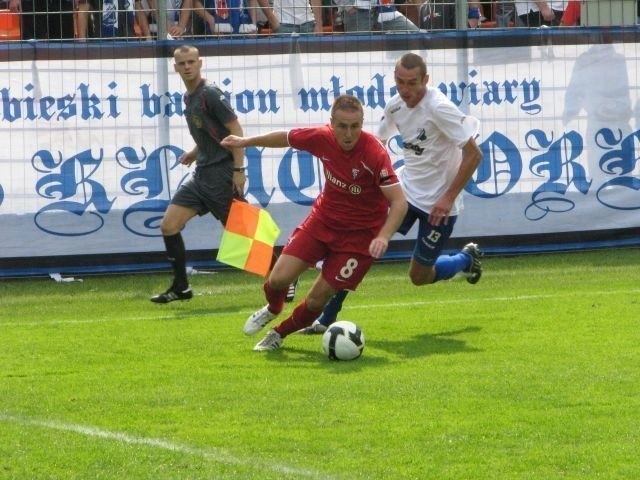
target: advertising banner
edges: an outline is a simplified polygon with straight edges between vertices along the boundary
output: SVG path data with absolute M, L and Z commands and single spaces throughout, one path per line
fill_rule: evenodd
M 9 259 L 164 251 L 158 224 L 174 192 L 192 172 L 178 163 L 179 155 L 194 146 L 183 117 L 183 86 L 170 58 L 149 58 L 13 61 L 0 64 L 0 227 L 1 262 Z M 637 160 L 640 135 L 638 45 L 630 43 L 418 50 L 428 61 L 429 87 L 439 89 L 464 111 L 481 119 L 478 142 L 483 152 L 482 164 L 464 192 L 464 207 L 453 236 L 481 240 L 485 237 L 497 238 L 496 248 L 519 248 L 513 237 L 545 238 L 533 243 L 541 248 L 555 235 L 640 228 L 640 167 Z M 358 96 L 365 106 L 365 128 L 373 131 L 395 89 L 392 69 L 401 51 L 302 53 L 292 40 L 289 53 L 230 57 L 203 56 L 203 75 L 223 90 L 237 113 L 246 135 L 273 130 L 327 123 L 332 99 L 345 92 Z M 280 246 L 306 213 L 325 181 L 318 161 L 307 153 L 288 149 L 246 149 L 248 169 L 246 200 L 269 211 L 282 232 L 276 244 Z M 191 221 L 183 233 L 188 250 L 217 250 L 223 229 L 210 215 Z M 394 136 L 387 145 L 396 167 L 403 163 L 402 140 Z

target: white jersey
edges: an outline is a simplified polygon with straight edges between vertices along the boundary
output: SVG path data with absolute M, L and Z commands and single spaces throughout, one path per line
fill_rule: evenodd
M 535 1 L 526 1 L 522 2 L 515 2 L 516 7 L 516 11 L 518 15 L 525 15 L 531 12 L 540 12 L 539 7 Z M 552 10 L 563 11 L 566 9 L 567 4 L 566 0 L 550 0 L 546 3 L 548 3 Z
M 462 113 L 448 98 L 435 88 L 428 88 L 424 98 L 413 108 L 409 108 L 398 94 L 392 97 L 385 108 L 383 117 L 378 127 L 377 137 L 385 142 L 398 131 L 402 139 L 404 158 L 404 166 L 397 170 L 397 175 L 410 204 L 429 214 L 438 199 L 444 194 L 457 174 L 462 160 L 462 147 L 478 133 L 479 122 L 476 118 Z M 462 195 L 458 195 L 449 215 L 458 215 L 462 208 Z
M 277 18 L 279 19 L 280 23 L 286 24 L 301 25 L 315 20 L 309 2 L 306 0 L 275 0 L 273 4 L 273 9 Z

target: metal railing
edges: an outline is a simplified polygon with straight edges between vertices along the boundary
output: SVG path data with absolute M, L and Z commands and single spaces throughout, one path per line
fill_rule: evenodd
M 406 0 L 402 3 L 395 3 L 391 0 L 314 0 L 322 3 L 315 12 L 304 0 L 295 11 L 278 12 L 279 0 L 272 4 L 274 17 L 283 23 L 292 22 L 276 28 L 269 23 L 267 9 L 260 6 L 257 0 L 1 0 L 0 5 L 0 41 L 25 40 L 60 40 L 91 41 L 113 39 L 138 41 L 171 38 L 199 39 L 221 37 L 260 37 L 278 35 L 281 30 L 287 34 L 296 31 L 302 35 L 320 35 L 350 33 L 369 33 L 463 30 L 473 28 L 525 28 L 548 27 L 615 26 L 638 25 L 638 0 L 582 0 L 506 1 L 428 0 L 418 4 L 415 0 Z M 351 20 L 353 15 L 361 15 L 367 22 L 354 24 Z M 322 29 L 304 24 L 309 22 L 322 23 Z

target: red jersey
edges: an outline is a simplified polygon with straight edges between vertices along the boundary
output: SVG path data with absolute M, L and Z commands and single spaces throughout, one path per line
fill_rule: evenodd
M 581 8 L 580 1 L 575 0 L 568 1 L 561 20 L 561 25 L 568 26 L 577 26 L 581 15 Z
M 338 145 L 331 126 L 327 125 L 322 127 L 300 128 L 293 129 L 288 132 L 288 142 L 291 147 L 307 151 L 320 159 L 324 166 L 325 182 L 324 188 L 313 204 L 310 216 L 316 216 L 327 226 L 336 230 L 372 229 L 377 231 L 383 226 L 388 214 L 388 202 L 380 189 L 399 183 L 385 148 L 374 135 L 363 131 L 355 147 L 347 153 Z

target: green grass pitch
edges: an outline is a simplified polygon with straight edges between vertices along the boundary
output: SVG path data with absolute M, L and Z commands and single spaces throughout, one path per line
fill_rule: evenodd
M 260 277 L 233 270 L 193 276 L 194 300 L 163 305 L 151 304 L 148 296 L 167 288 L 169 274 L 85 277 L 82 282 L 58 283 L 46 279 L 0 280 L 0 479 L 339 479 L 640 479 L 640 249 L 619 249 L 576 253 L 484 258 L 484 277 L 475 287 L 459 278 L 425 287 L 412 287 L 406 275 L 407 263 L 376 264 L 356 294 L 350 294 L 340 318 L 358 323 L 367 338 L 363 357 L 353 362 L 332 362 L 323 356 L 320 336 L 290 335 L 281 351 L 265 353 L 251 351 L 261 336 L 245 337 L 241 330 L 247 315 L 264 304 Z M 296 299 L 300 301 L 316 274 L 313 270 L 303 275 Z

